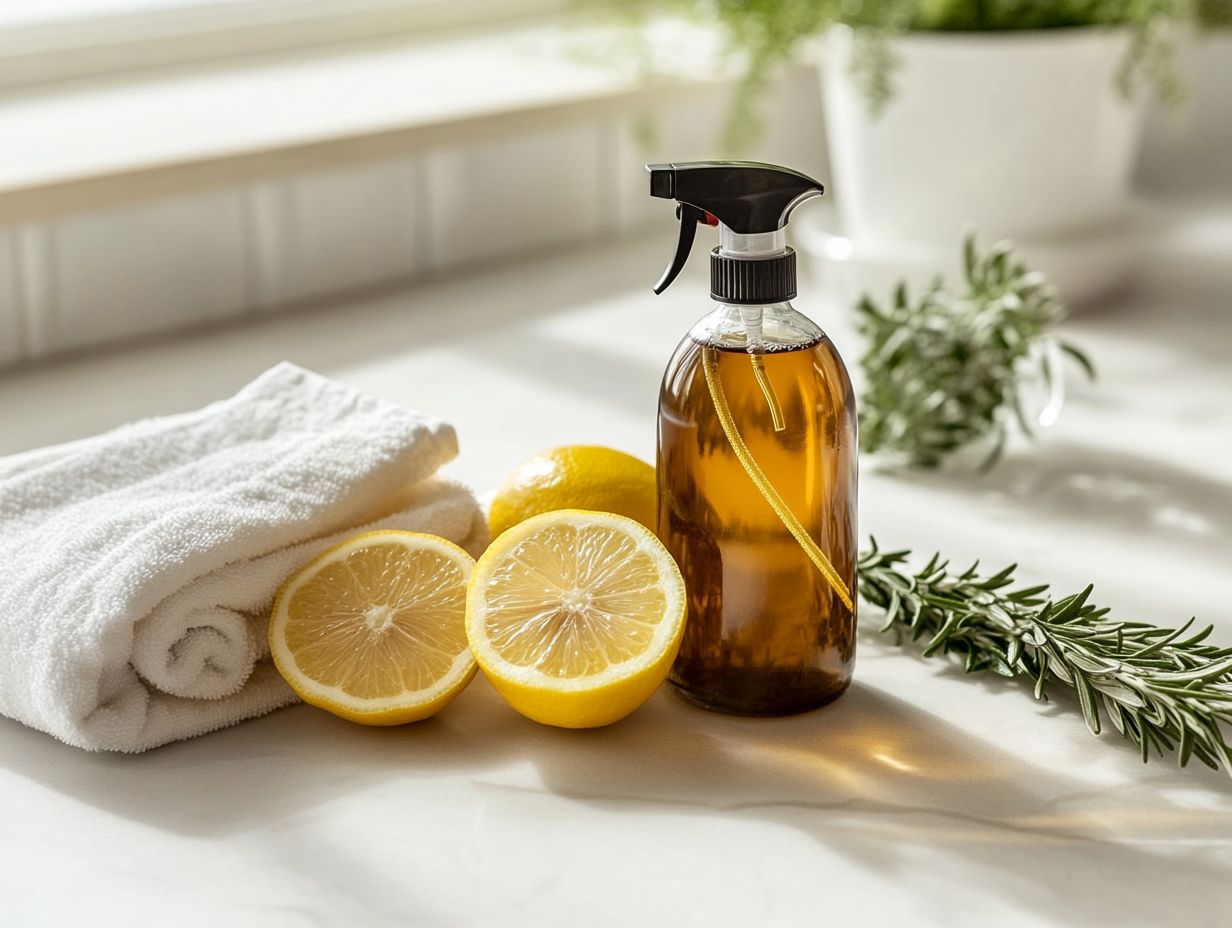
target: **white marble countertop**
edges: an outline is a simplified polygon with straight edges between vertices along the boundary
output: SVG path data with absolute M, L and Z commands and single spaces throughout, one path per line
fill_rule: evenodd
M 88 755 L 0 718 L 0 924 L 235 925 L 708 925 L 827 924 L 981 926 L 1227 924 L 1232 895 L 1232 781 L 1202 768 L 1178 771 L 1170 758 L 1141 765 L 1135 749 L 1112 736 L 1090 737 L 1074 702 L 1034 703 L 1027 686 L 993 677 L 965 677 L 954 667 L 880 639 L 866 610 L 853 689 L 833 707 L 794 719 L 746 720 L 705 713 L 662 691 L 629 719 L 604 731 L 572 732 L 539 727 L 508 710 L 481 678 L 438 718 L 402 729 L 369 731 L 300 705 L 218 733 L 135 757 Z M 707 306 L 697 272 L 657 300 L 647 290 L 668 254 L 660 241 L 526 263 L 321 311 L 276 317 L 0 376 L 0 454 L 89 434 L 139 416 L 193 408 L 230 392 L 281 358 L 453 420 L 463 445 L 451 472 L 486 490 L 523 456 L 562 442 L 601 442 L 652 458 L 657 382 L 673 344 Z M 1231 212 L 1196 215 L 1159 243 L 1137 291 L 1071 322 L 1066 331 L 1098 360 L 1101 381 L 1076 387 L 1060 423 L 1039 446 L 1018 451 L 989 476 L 890 477 L 867 469 L 861 480 L 861 527 L 889 545 L 942 550 L 957 560 L 1020 561 L 1023 577 L 1074 590 L 1093 580 L 1097 598 L 1123 615 L 1173 624 L 1196 612 L 1232 643 L 1232 410 Z M 847 311 L 807 296 L 799 302 L 855 361 Z

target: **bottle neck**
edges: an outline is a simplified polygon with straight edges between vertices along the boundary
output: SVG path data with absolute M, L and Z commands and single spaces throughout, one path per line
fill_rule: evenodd
M 823 330 L 786 301 L 765 304 L 740 304 L 718 303 L 712 312 L 699 321 L 689 333 L 694 341 L 727 350 L 744 350 L 752 352 L 769 352 L 791 350 L 816 343 L 825 337 Z

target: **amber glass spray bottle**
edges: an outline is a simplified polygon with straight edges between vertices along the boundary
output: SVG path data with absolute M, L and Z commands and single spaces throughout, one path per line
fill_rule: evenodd
M 717 304 L 683 339 L 667 367 L 661 390 L 658 420 L 658 535 L 676 558 L 687 582 L 689 614 L 684 639 L 669 680 L 686 699 L 711 709 L 745 715 L 781 715 L 811 710 L 841 695 L 851 680 L 855 648 L 856 416 L 851 385 L 840 355 L 822 330 L 790 305 L 796 294 L 795 254 L 785 243 L 784 229 L 795 206 L 824 192 L 821 185 L 803 174 L 771 165 L 743 162 L 695 162 L 649 165 L 651 196 L 675 200 L 681 225 L 676 255 L 654 290 L 662 293 L 684 267 L 699 225 L 718 226 L 720 243 L 711 253 L 711 297 Z

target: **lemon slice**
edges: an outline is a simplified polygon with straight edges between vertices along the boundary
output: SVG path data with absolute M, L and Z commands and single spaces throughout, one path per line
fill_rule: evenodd
M 288 579 L 276 597 L 269 628 L 270 652 L 279 671 L 303 700 L 349 720 L 370 725 L 394 725 L 430 717 L 446 705 L 472 678 L 477 668 L 467 646 L 465 631 L 465 595 L 475 561 L 461 548 L 437 536 L 398 531 L 381 531 L 358 535 L 321 554 Z
M 559 510 L 531 517 L 503 533 L 478 560 L 467 595 L 467 636 L 476 659 L 503 698 L 520 713 L 542 723 L 571 728 L 597 727 L 620 720 L 642 704 L 663 681 L 680 645 L 686 610 L 684 581 L 671 555 L 648 529 L 623 515 L 575 510 Z

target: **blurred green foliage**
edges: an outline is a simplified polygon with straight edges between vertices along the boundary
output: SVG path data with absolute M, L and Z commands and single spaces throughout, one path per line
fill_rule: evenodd
M 729 153 L 738 153 L 760 128 L 756 104 L 774 68 L 799 57 L 806 41 L 838 23 L 856 27 L 859 45 L 851 72 L 864 90 L 870 111 L 876 115 L 892 98 L 895 57 L 888 38 L 909 31 L 962 32 L 1059 29 L 1087 26 L 1126 27 L 1134 31 L 1130 50 L 1115 80 L 1127 95 L 1142 74 L 1165 102 L 1174 102 L 1182 95 L 1173 68 L 1175 25 L 1232 25 L 1232 0 L 583 0 L 588 7 L 601 7 L 628 24 L 637 24 L 668 13 L 716 24 L 743 63 L 743 77 L 730 114 L 724 142 Z
M 1216 28 L 1232 28 L 1232 0 L 1198 0 L 1197 7 L 1198 19 L 1205 26 Z
M 889 452 L 910 467 L 934 468 L 958 450 L 990 436 L 996 439 L 984 466 L 994 465 L 1014 428 L 1029 436 L 1035 431 L 1021 400 L 1027 384 L 1036 376 L 1049 385 L 1063 373 L 1048 362 L 1049 341 L 1076 361 L 1091 378 L 1095 367 L 1078 347 L 1055 338 L 1052 331 L 1065 315 L 1065 307 L 1055 287 L 1013 255 L 1005 241 L 981 254 L 972 234 L 963 243 L 964 281 L 952 288 L 938 277 L 917 300 L 910 300 L 906 285 L 899 283 L 889 304 L 880 305 L 866 295 L 856 305 L 857 326 L 867 345 L 859 363 L 866 379 L 859 403 L 859 439 L 861 452 Z

